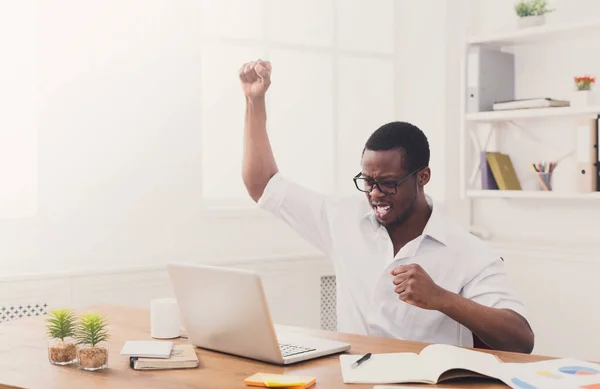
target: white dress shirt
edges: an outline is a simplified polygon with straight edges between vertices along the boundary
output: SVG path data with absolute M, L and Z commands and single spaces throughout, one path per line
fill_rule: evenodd
M 310 243 L 322 251 L 332 260 L 336 275 L 338 331 L 343 332 L 410 340 L 473 347 L 472 333 L 465 327 L 438 311 L 423 309 L 401 301 L 395 292 L 391 270 L 400 265 L 417 263 L 425 270 L 437 285 L 486 306 L 511 309 L 525 317 L 524 307 L 510 285 L 500 257 L 492 254 L 485 243 L 444 217 L 433 205 L 428 197 L 432 212 L 422 235 L 409 242 L 394 256 L 392 242 L 386 229 L 376 219 L 365 195 L 340 199 L 319 194 L 286 179 L 279 172 L 269 182 L 258 202 L 259 206 L 285 222 Z

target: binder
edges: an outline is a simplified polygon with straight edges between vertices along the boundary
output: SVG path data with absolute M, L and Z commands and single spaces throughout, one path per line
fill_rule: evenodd
M 596 133 L 596 141 L 595 146 L 594 146 L 597 153 L 595 160 L 596 174 L 596 190 L 600 192 L 600 115 L 598 115 L 596 119 L 595 127 Z
M 467 56 L 466 92 L 466 107 L 468 113 L 473 113 L 493 110 L 493 104 L 498 101 L 502 101 L 513 100 L 515 96 L 515 54 L 503 52 L 492 48 L 480 47 L 470 47 Z
M 593 192 L 598 190 L 598 172 L 597 165 L 598 159 L 597 142 L 597 125 L 598 119 L 586 119 L 579 122 L 577 128 L 577 145 L 575 154 L 577 170 L 577 192 L 582 193 L 586 193 Z

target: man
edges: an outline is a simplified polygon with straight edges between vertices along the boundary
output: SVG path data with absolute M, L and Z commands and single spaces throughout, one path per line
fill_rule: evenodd
M 338 288 L 338 331 L 472 347 L 474 334 L 492 349 L 528 353 L 533 349 L 534 335 L 524 315 L 524 308 L 509 286 L 502 259 L 491 254 L 483 242 L 443 217 L 423 192 L 430 178 L 428 140 L 416 126 L 401 122 L 388 123 L 375 131 L 366 143 L 361 162 L 362 170 L 354 179 L 357 190 L 366 193 L 367 201 L 352 199 L 336 199 L 321 195 L 289 181 L 279 173 L 266 130 L 265 94 L 270 85 L 271 63 L 259 60 L 242 65 L 239 76 L 246 101 L 242 176 L 249 195 L 261 206 L 284 221 L 303 237 L 329 256 L 333 260 Z

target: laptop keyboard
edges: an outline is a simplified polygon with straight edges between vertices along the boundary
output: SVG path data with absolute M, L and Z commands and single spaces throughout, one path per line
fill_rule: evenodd
M 303 353 L 313 351 L 316 349 L 290 344 L 284 344 L 280 343 L 279 345 L 283 357 L 286 357 Z

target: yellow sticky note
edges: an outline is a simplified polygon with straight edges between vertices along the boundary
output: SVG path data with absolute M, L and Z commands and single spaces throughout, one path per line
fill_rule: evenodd
M 316 377 L 297 376 L 276 374 L 258 373 L 245 379 L 245 384 L 251 386 L 286 388 L 303 389 L 312 386 L 316 381 Z
M 295 377 L 285 377 L 274 379 L 265 378 L 265 380 L 263 376 L 264 381 L 263 381 L 266 387 L 292 387 L 303 386 L 307 383 L 303 380 L 299 380 Z

